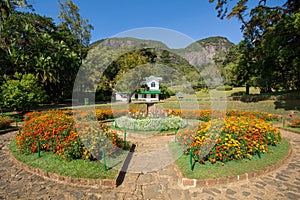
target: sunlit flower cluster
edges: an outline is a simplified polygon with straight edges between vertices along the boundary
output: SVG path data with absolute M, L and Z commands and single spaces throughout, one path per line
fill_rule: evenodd
M 196 119 L 207 122 L 213 118 L 221 118 L 225 116 L 242 116 L 253 117 L 265 120 L 266 121 L 278 121 L 279 119 L 277 115 L 271 114 L 264 112 L 241 111 L 233 110 L 229 110 L 225 112 L 208 110 L 176 110 L 176 109 L 171 111 L 173 115 L 181 116 L 183 118 Z
M 112 154 L 118 150 L 116 149 L 124 147 L 122 139 L 118 138 L 117 134 L 109 130 L 97 122 L 85 123 L 86 121 L 75 127 L 74 123 L 73 114 L 71 111 L 59 110 L 49 110 L 51 111 L 35 112 L 24 116 L 27 120 L 20 130 L 16 137 L 16 141 L 21 153 L 25 153 L 28 154 L 37 152 L 38 148 L 38 143 L 40 143 L 40 149 L 46 151 L 50 151 L 60 156 L 66 160 L 77 159 L 88 159 L 90 160 L 101 159 L 96 152 L 102 148 L 104 149 L 107 155 Z M 78 113 L 86 120 L 91 114 L 87 112 Z
M 231 110 L 224 112 L 208 110 L 194 110 L 172 109 L 156 109 L 152 110 L 147 113 L 142 109 L 132 109 L 128 110 L 124 109 L 119 109 L 113 110 L 109 108 L 103 109 L 96 109 L 95 114 L 98 120 L 103 120 L 117 118 L 123 116 L 127 116 L 131 118 L 137 119 L 152 118 L 162 118 L 172 116 L 180 116 L 181 118 L 192 119 L 197 119 L 203 121 L 208 121 L 214 118 L 221 118 L 225 116 L 243 116 L 254 117 L 268 121 L 278 121 L 279 119 L 277 115 L 271 114 L 265 112 L 261 112 L 241 111 Z M 27 117 L 28 119 L 32 115 L 36 115 L 36 113 L 30 113 Z M 64 111 L 67 112 L 72 112 L 70 111 Z
M 177 135 L 177 139 L 181 145 L 185 147 L 185 152 L 188 153 L 190 149 L 192 149 L 193 155 L 196 160 L 203 163 L 207 161 L 214 163 L 218 161 L 225 162 L 232 160 L 237 160 L 246 158 L 251 159 L 253 155 L 260 155 L 267 152 L 270 145 L 274 146 L 280 143 L 281 139 L 281 135 L 279 131 L 269 123 L 252 115 L 246 116 L 230 116 L 223 119 L 215 119 L 208 122 L 200 122 L 198 127 L 191 127 L 179 131 Z

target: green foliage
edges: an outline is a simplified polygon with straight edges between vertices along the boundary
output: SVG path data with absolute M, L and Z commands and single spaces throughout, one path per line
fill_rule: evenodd
M 28 8 L 32 10 L 33 9 L 32 6 L 27 3 L 27 0 L 1 0 L 0 3 L 0 39 L 2 38 L 2 34 L 3 22 L 10 14 L 14 12 L 16 8 Z M 2 43 L 1 46 L 3 45 Z
M 151 67 L 149 64 L 147 65 L 144 65 L 153 59 L 153 56 L 150 51 L 143 51 L 137 50 L 123 55 L 116 61 L 117 73 L 113 78 L 112 83 L 115 87 L 117 91 L 126 92 L 127 96 L 127 103 L 131 102 L 131 97 L 144 79 L 145 77 L 150 75 Z
M 80 44 L 75 42 L 76 38 L 70 31 L 68 28 L 61 26 L 56 26 L 51 18 L 43 17 L 39 15 L 31 13 L 13 12 L 4 22 L 3 26 L 2 37 L 3 47 L 0 52 L 0 63 L 3 68 L 0 72 L 2 76 L 12 77 L 15 72 L 23 73 L 30 73 L 37 77 L 40 84 L 53 101 L 56 101 L 61 98 L 70 97 L 76 75 L 82 61 L 84 52 L 86 49 Z
M 226 86 L 220 86 L 216 87 L 216 90 L 221 91 L 228 91 L 232 90 L 232 86 L 224 85 Z
M 120 92 L 126 92 L 130 98 L 134 92 L 139 89 L 145 77 L 152 75 L 161 77 L 165 88 L 161 88 L 163 92 L 161 96 L 164 99 L 175 94 L 166 88 L 175 85 L 182 85 L 183 75 L 189 83 L 195 88 L 202 88 L 205 84 L 199 72 L 183 58 L 170 51 L 149 48 L 147 49 L 141 49 L 132 51 L 124 54 L 111 63 L 104 72 L 98 85 L 96 96 L 100 97 L 99 99 L 104 100 L 104 94 L 112 94 L 113 88 Z M 97 47 L 93 45 L 93 49 Z
M 88 19 L 84 19 L 80 16 L 79 11 L 80 10 L 78 6 L 71 1 L 73 0 L 67 0 L 63 3 L 59 0 L 58 1 L 58 2 L 61 8 L 60 13 L 58 17 L 62 20 L 62 26 L 66 26 L 77 39 L 81 45 L 85 46 L 89 46 L 91 36 L 90 31 L 93 30 L 93 26 L 90 24 Z
M 213 36 L 215 37 L 211 37 L 207 38 L 197 41 L 200 45 L 204 46 L 211 45 L 215 45 L 220 48 L 225 48 L 223 47 L 229 48 L 234 45 L 234 44 L 227 39 L 227 38 L 219 36 Z
M 24 108 L 28 108 L 35 105 L 42 103 L 46 100 L 47 96 L 44 91 L 39 84 L 37 80 L 33 74 L 25 74 L 23 75 L 16 73 L 15 76 L 16 79 L 7 80 L 1 87 L 2 91 L 2 98 L 3 106 L 9 108 L 19 109 Z
M 217 2 L 218 17 L 224 18 L 227 14 L 227 18 L 236 17 L 242 22 L 242 30 L 245 39 L 230 51 L 229 51 L 223 64 L 227 71 L 228 79 L 228 83 L 235 85 L 246 85 L 246 94 L 248 94 L 248 90 L 250 86 L 255 86 L 260 88 L 261 92 L 265 93 L 273 90 L 278 91 L 300 90 L 300 67 L 299 63 L 300 57 L 300 42 L 299 18 L 300 6 L 299 1 L 287 0 L 285 4 L 276 6 L 269 6 L 267 1 L 260 1 L 256 6 L 248 7 L 248 0 L 238 0 L 231 10 L 228 10 L 228 1 L 222 0 Z M 216 1 L 210 0 L 211 3 Z
M 160 95 L 160 99 L 166 99 L 170 97 L 175 95 L 175 93 L 173 91 L 163 84 L 160 84 L 160 89 L 161 93 Z

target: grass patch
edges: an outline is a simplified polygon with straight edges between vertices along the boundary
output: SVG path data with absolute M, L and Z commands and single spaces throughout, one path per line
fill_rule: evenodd
M 181 171 L 184 177 L 188 178 L 199 179 L 213 178 L 226 177 L 230 177 L 241 174 L 246 173 L 253 171 L 265 169 L 265 168 L 274 164 L 283 159 L 288 153 L 290 148 L 290 144 L 283 138 L 281 144 L 275 147 L 273 146 L 269 147 L 269 151 L 270 153 L 262 154 L 261 159 L 257 156 L 253 156 L 252 160 L 247 160 L 247 159 L 235 161 L 231 161 L 224 164 L 220 162 L 213 164 L 206 162 L 205 164 L 195 163 L 193 171 L 190 170 L 189 161 L 189 155 L 184 155 L 180 156 L 176 161 L 177 165 Z M 174 143 L 169 147 L 173 153 L 174 157 L 177 156 L 180 148 Z
M 277 108 L 276 105 L 275 100 L 264 100 L 266 101 L 252 102 L 231 101 L 225 101 L 226 109 L 229 110 L 250 111 L 269 112 L 267 113 L 281 115 L 286 115 L 290 114 L 290 110 L 287 110 L 283 108 Z M 198 101 L 198 107 L 187 101 L 186 102 L 182 102 L 184 106 L 190 104 L 191 108 L 190 109 L 192 110 L 197 109 L 202 110 L 217 109 L 214 107 L 212 108 L 212 105 L 216 106 L 221 101 L 216 101 L 212 100 L 214 101 Z M 184 109 L 180 107 L 180 102 L 178 101 L 169 101 L 171 102 L 166 102 L 159 104 L 161 105 L 165 108 L 174 109 Z
M 118 171 L 114 169 L 110 169 L 107 171 L 104 170 L 104 165 L 100 162 L 94 162 L 82 160 L 75 160 L 68 162 L 64 161 L 61 157 L 50 152 L 41 151 L 41 158 L 38 158 L 37 153 L 27 155 L 19 154 L 18 149 L 16 145 L 16 141 L 14 139 L 10 145 L 9 149 L 15 157 L 18 160 L 33 168 L 39 168 L 49 172 L 55 173 L 60 175 L 67 176 L 74 178 L 78 178 L 101 179 L 107 179 L 105 178 L 113 179 L 117 177 Z M 119 159 L 121 160 L 117 162 L 120 164 L 123 159 Z M 122 156 L 125 157 L 125 155 Z
M 295 131 L 300 133 L 300 128 L 296 128 L 289 126 L 284 126 L 283 128 L 290 130 Z

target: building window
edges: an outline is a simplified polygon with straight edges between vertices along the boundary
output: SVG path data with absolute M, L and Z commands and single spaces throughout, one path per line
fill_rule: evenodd
M 145 98 L 143 99 L 147 98 L 146 94 L 142 94 L 142 98 Z
M 155 82 L 152 82 L 151 85 L 152 88 L 156 87 L 155 86 Z
M 156 98 L 156 94 L 151 94 L 151 98 L 153 99 Z

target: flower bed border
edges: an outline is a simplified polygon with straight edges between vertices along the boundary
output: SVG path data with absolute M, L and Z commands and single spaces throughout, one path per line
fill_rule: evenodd
M 203 179 L 192 179 L 184 177 L 184 176 L 178 166 L 175 163 L 175 169 L 177 172 L 181 180 L 180 179 L 180 183 L 183 188 L 194 188 L 209 187 L 222 184 L 227 184 L 236 182 L 249 181 L 249 179 L 252 179 L 260 176 L 269 173 L 278 169 L 289 160 L 294 152 L 293 149 L 293 145 L 288 141 L 286 142 L 288 142 L 290 146 L 288 154 L 281 160 L 276 163 L 261 170 L 253 171 L 247 173 L 236 175 L 232 177 L 209 178 Z

